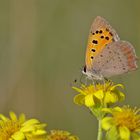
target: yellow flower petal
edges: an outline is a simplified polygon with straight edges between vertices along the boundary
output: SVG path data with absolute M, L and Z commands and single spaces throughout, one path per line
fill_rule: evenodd
M 44 123 L 42 124 L 37 124 L 36 127 L 38 130 L 41 130 L 47 126 L 48 125 Z
M 102 128 L 106 130 L 109 130 L 113 125 L 112 117 L 106 117 L 102 119 Z
M 117 95 L 108 91 L 107 93 L 106 91 L 106 97 L 105 95 L 104 102 L 107 103 L 114 103 L 118 101 L 118 99 Z
M 71 135 L 72 134 L 66 131 L 60 130 L 50 130 L 52 131 L 48 134 L 47 139 L 48 140 L 79 140 L 79 138 L 77 136 Z
M 121 84 L 117 84 L 113 86 L 110 88 L 111 91 L 117 88 L 118 87 L 124 88 L 125 87 Z
M 111 113 L 112 115 L 112 109 L 110 108 L 103 108 L 102 111 L 106 113 Z
M 19 130 L 25 133 L 30 132 L 35 130 L 35 127 L 31 125 L 29 125 L 25 126 L 27 125 L 24 126 Z
M 46 134 L 46 132 L 44 128 L 46 126 L 45 124 L 41 124 L 38 120 L 34 119 L 31 119 L 27 121 L 25 119 L 25 115 L 23 114 L 22 113 L 19 117 L 19 119 L 14 112 L 11 112 L 9 113 L 10 117 L 8 118 L 1 114 L 0 115 L 0 140 L 26 140 L 24 139 L 29 140 L 35 140 L 35 138 L 34 135 L 38 135 L 40 139 L 41 140 L 46 140 L 45 136 Z M 30 138 L 26 136 L 29 136 L 30 134 Z M 38 138 L 36 140 L 40 140 Z M 31 138 L 33 139 L 30 139 Z
M 117 95 L 118 94 L 116 94 L 112 92 L 113 93 L 110 93 L 112 97 L 110 102 L 113 103 L 117 103 L 115 102 L 119 101 L 119 99 Z
M 125 127 L 122 126 L 120 127 L 119 128 L 119 132 L 121 139 L 125 140 L 129 140 L 130 138 L 130 132 L 128 128 L 124 126 Z
M 14 121 L 17 121 L 17 117 L 15 113 L 11 111 L 10 110 L 9 116 L 10 114 L 10 118 Z
M 138 140 L 140 137 L 140 109 L 135 107 L 136 108 L 131 108 L 128 106 L 124 106 L 122 107 L 118 107 L 106 109 L 106 108 L 101 110 L 107 112 L 110 114 L 111 114 L 112 122 L 112 127 L 116 127 L 118 131 L 118 134 L 117 134 L 120 138 L 120 140 L 130 140 L 130 136 L 132 138 L 133 136 L 133 140 Z M 103 119 L 103 127 L 106 131 L 108 128 L 108 117 L 106 117 L 104 118 Z M 104 119 L 106 119 L 107 119 L 107 123 L 106 124 L 106 120 L 104 122 Z M 110 124 L 110 121 L 109 122 Z
M 7 121 L 9 119 L 6 117 L 2 114 L 0 114 L 0 119 L 4 121 Z
M 72 87 L 73 89 L 82 94 L 85 95 L 85 92 L 81 89 L 76 87 Z
M 20 114 L 19 119 L 20 123 L 24 123 L 26 118 L 24 114 L 22 114 L 24 113 Z
M 113 112 L 117 111 L 118 112 L 122 112 L 122 108 L 117 106 L 118 107 L 114 107 L 113 110 Z
M 84 100 L 85 96 L 81 94 L 79 94 L 75 96 L 74 99 L 74 103 L 80 105 L 84 104 Z
M 92 106 L 90 105 L 89 105 L 87 99 L 91 97 L 93 94 L 93 99 L 91 99 L 91 104 L 93 104 L 98 105 L 95 107 L 99 106 L 98 107 L 104 106 L 105 108 L 108 104 L 113 103 L 115 103 L 123 99 L 124 99 L 124 97 L 123 93 L 118 91 L 117 87 L 122 87 L 124 86 L 120 84 L 114 85 L 113 82 L 109 81 L 104 83 L 99 83 L 95 85 L 91 85 L 91 84 L 87 86 L 88 85 L 81 85 L 81 87 L 79 88 L 75 87 L 71 87 L 74 89 L 82 95 L 84 96 L 77 95 L 74 99 L 74 102 L 80 105 L 81 105 Z M 84 101 L 83 97 L 84 99 L 85 97 L 85 102 L 82 101 Z
M 38 130 L 34 132 L 34 135 L 42 135 L 46 134 L 46 131 L 44 130 Z
M 104 96 L 103 90 L 99 90 L 95 92 L 94 95 L 94 96 L 100 100 L 102 100 Z
M 119 96 L 119 100 L 122 101 L 125 99 L 125 94 L 123 92 L 119 91 L 117 92 Z
M 24 123 L 23 122 L 23 126 L 28 126 L 36 124 L 38 124 L 40 122 L 36 119 L 31 119 L 29 120 Z
M 14 135 L 12 135 L 12 139 L 15 140 L 25 140 L 25 136 L 22 132 L 18 131 L 19 132 L 14 133 Z
M 91 95 L 87 95 L 85 98 L 85 105 L 88 107 L 94 106 L 95 104 L 93 99 L 93 95 L 89 94 Z

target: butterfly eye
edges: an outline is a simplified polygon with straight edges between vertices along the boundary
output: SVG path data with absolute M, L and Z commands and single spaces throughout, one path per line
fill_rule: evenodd
M 86 74 L 86 64 L 84 67 L 84 71 Z

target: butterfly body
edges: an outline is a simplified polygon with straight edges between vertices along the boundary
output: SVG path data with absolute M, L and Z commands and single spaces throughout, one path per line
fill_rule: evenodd
M 85 66 L 83 72 L 83 73 L 87 75 L 89 79 L 94 79 L 101 80 L 105 78 L 103 77 L 107 77 L 107 78 L 115 75 L 119 75 L 136 69 L 137 68 L 136 61 L 136 56 L 135 51 L 133 47 L 130 43 L 125 41 L 121 41 L 116 32 L 109 24 L 104 18 L 97 16 L 92 25 L 90 30 L 88 42 L 86 52 L 85 62 Z

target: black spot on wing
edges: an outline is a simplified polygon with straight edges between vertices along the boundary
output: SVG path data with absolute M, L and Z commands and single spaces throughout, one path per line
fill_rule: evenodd
M 105 37 L 103 36 L 99 37 L 102 39 Z
M 101 30 L 98 32 L 101 34 L 104 32 Z
M 94 44 L 98 44 L 98 41 L 97 40 L 93 40 L 92 43 Z
M 97 34 L 100 32 L 97 30 L 96 33 Z
M 107 40 L 109 40 L 109 37 L 107 36 L 104 38 Z
M 114 35 L 110 32 L 108 33 L 112 36 Z
M 97 50 L 93 49 L 90 51 L 94 52 Z

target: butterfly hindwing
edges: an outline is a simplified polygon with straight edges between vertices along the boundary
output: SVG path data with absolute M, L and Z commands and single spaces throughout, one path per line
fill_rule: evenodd
M 111 77 L 109 76 L 119 75 L 136 69 L 137 68 L 136 61 L 136 56 L 135 51 L 133 47 L 129 42 L 123 41 L 116 41 L 118 42 L 113 42 L 105 47 L 101 52 L 101 53 L 96 56 L 96 60 L 93 62 L 94 68 L 93 66 L 94 71 L 98 71 L 100 73 L 105 77 Z

